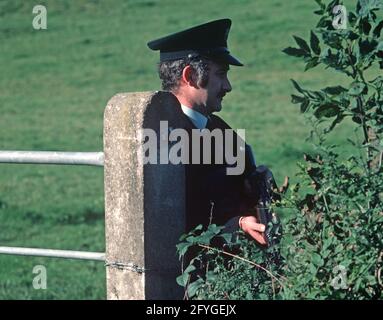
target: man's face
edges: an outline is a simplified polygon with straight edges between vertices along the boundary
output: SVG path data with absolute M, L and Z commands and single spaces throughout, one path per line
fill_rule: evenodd
M 202 113 L 206 114 L 210 114 L 214 112 L 219 112 L 222 108 L 222 100 L 226 93 L 230 92 L 232 88 L 227 75 L 229 68 L 228 64 L 219 64 L 213 61 L 209 61 L 209 71 L 208 82 L 205 87 L 201 87 L 195 92 L 196 96 L 196 101 L 198 101 L 199 108 Z

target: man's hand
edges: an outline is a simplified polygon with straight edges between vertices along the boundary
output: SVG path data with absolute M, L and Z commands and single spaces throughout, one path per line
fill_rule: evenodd
M 251 236 L 258 243 L 263 246 L 266 246 L 267 244 L 264 234 L 265 229 L 265 225 L 263 224 L 259 224 L 258 221 L 255 216 L 244 216 L 240 218 L 239 223 L 240 228 L 247 234 Z

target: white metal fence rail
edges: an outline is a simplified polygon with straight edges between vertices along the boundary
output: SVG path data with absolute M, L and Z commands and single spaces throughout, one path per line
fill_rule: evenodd
M 30 164 L 48 164 L 71 165 L 79 165 L 104 166 L 104 152 L 63 152 L 41 151 L 0 151 L 0 163 L 7 163 Z
M 67 152 L 45 151 L 0 151 L 0 163 L 29 164 L 47 164 L 70 165 L 79 165 L 104 166 L 104 152 Z M 7 247 L 3 245 L 0 249 L 0 254 L 47 257 L 70 259 L 105 261 L 105 253 L 95 252 L 89 252 L 66 250 L 43 249 L 39 248 Z
M 97 252 L 89 252 L 79 251 L 65 250 L 45 249 L 33 248 L 11 247 L 0 247 L 0 254 L 31 256 L 48 257 L 73 259 L 88 260 L 105 261 L 105 253 Z

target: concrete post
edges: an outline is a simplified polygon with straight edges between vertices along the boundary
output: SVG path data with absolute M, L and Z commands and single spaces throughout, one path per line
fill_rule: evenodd
M 107 277 L 107 299 L 183 299 L 183 290 L 176 282 L 176 277 L 182 273 L 175 246 L 185 229 L 185 175 L 183 165 L 163 164 L 143 164 L 139 151 L 144 142 L 138 133 L 143 128 L 152 128 L 160 138 L 160 120 L 167 120 L 170 128 L 182 127 L 182 110 L 178 107 L 179 102 L 172 94 L 164 92 L 119 93 L 109 101 L 104 113 L 104 146 L 105 160 L 104 164 L 106 243 Z M 145 268 L 144 272 L 140 273 L 140 268 Z M 157 150 L 158 159 L 161 153 Z

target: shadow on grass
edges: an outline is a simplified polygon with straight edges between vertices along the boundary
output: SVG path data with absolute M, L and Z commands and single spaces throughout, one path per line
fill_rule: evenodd
M 30 211 L 25 212 L 23 216 L 25 220 L 26 220 L 32 223 L 52 222 L 56 224 L 67 225 L 90 224 L 94 224 L 99 221 L 104 221 L 104 212 L 98 212 L 91 210 L 87 210 L 80 213 L 67 213 L 63 214 L 57 213 L 57 216 L 47 215 L 38 212 Z

